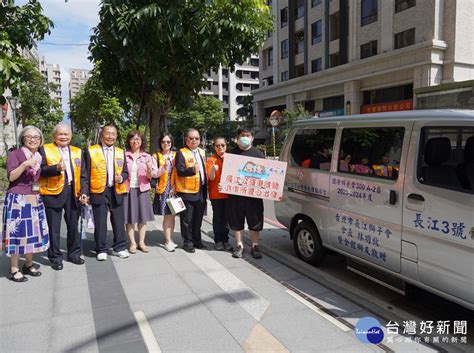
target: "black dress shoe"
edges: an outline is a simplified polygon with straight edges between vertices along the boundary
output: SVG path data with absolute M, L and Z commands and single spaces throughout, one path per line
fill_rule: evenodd
M 196 243 L 198 244 L 194 244 L 194 247 L 197 249 L 203 250 L 207 250 L 207 247 L 202 243 Z
M 63 269 L 63 263 L 61 262 L 53 262 L 51 266 L 53 270 L 54 270 L 58 271 Z
M 70 262 L 77 265 L 83 265 L 85 262 L 85 260 L 80 257 L 76 257 L 78 258 L 72 258 L 68 260 Z
M 195 253 L 195 247 L 188 246 L 184 246 L 186 247 L 183 247 L 183 250 L 189 253 Z
M 35 277 L 41 276 L 42 273 L 39 271 L 38 270 L 40 266 L 38 265 L 33 264 L 29 266 L 24 265 L 22 271 L 24 275 L 29 275 Z M 34 269 L 37 271 L 32 271 L 32 269 Z

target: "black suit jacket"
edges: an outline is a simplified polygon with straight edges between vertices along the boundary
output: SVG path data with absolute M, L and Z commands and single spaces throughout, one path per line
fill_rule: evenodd
M 42 195 L 42 199 L 46 207 L 57 208 L 63 207 L 66 201 L 66 193 L 62 192 L 57 195 Z M 48 166 L 46 160 L 46 156 L 45 151 L 42 146 L 39 151 L 42 157 L 41 168 L 41 177 L 52 177 L 60 175 L 61 173 L 57 168 L 57 164 L 55 165 Z M 68 145 L 69 155 L 69 159 L 72 176 L 73 180 L 71 180 L 72 184 L 71 186 L 73 195 L 77 194 L 76 193 L 75 186 L 75 182 L 73 168 L 69 146 Z M 72 197 L 73 202 L 76 207 L 80 205 L 77 197 Z M 84 163 L 84 157 L 82 153 L 81 164 L 82 166 Z
M 199 157 L 201 158 L 202 164 L 204 167 L 203 171 L 204 173 L 204 185 L 200 184 L 200 190 L 196 193 L 179 193 L 179 195 L 183 200 L 188 201 L 199 201 L 197 200 L 205 201 L 207 198 L 207 179 L 205 167 L 206 166 L 205 162 L 199 153 Z M 177 151 L 175 161 L 175 165 L 176 171 L 178 176 L 183 177 L 187 177 L 195 175 L 194 171 L 192 167 L 186 168 L 185 165 L 185 161 L 184 156 L 181 151 Z
M 81 173 L 81 194 L 86 194 L 84 195 L 90 196 L 90 202 L 93 204 L 101 204 L 103 201 L 105 190 L 101 193 L 90 193 L 90 171 L 91 161 L 89 151 L 86 147 L 84 154 L 84 159 L 85 163 L 83 163 Z M 117 205 L 122 205 L 123 201 L 124 194 L 117 194 L 114 187 L 113 190 L 112 201 Z M 124 151 L 123 160 L 124 162 L 121 177 L 122 175 L 122 183 L 128 179 L 128 172 L 127 163 L 125 157 L 125 153 Z M 115 169 L 115 163 L 113 168 Z M 115 170 L 114 171 L 114 177 L 115 175 Z

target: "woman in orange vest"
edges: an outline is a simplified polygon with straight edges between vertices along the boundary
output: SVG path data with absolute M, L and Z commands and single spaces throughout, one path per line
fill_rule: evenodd
M 229 244 L 228 239 L 229 229 L 227 224 L 226 209 L 228 195 L 220 192 L 219 185 L 221 178 L 224 154 L 225 154 L 227 144 L 224 137 L 216 137 L 213 141 L 213 147 L 216 153 L 209 158 L 206 164 L 206 169 L 208 177 L 208 192 L 213 211 L 213 229 L 215 245 L 215 250 L 221 250 L 232 251 L 233 247 Z
M 166 202 L 167 199 L 175 194 L 175 183 L 172 171 L 175 163 L 175 152 L 172 150 L 174 146 L 174 142 L 171 134 L 166 133 L 159 138 L 159 151 L 153 154 L 153 157 L 157 162 L 159 168 L 158 173 L 159 178 L 156 187 L 156 191 L 153 204 L 153 210 L 156 215 L 163 215 L 163 227 L 162 225 L 165 240 L 164 247 L 168 252 L 173 252 L 177 246 L 172 240 L 175 224 L 175 215 L 172 214 Z

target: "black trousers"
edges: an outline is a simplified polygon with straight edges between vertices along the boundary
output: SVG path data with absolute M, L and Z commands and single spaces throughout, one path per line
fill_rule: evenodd
M 102 203 L 98 204 L 92 203 L 95 227 L 94 232 L 94 236 L 96 244 L 96 252 L 98 253 L 107 252 L 109 248 L 107 245 L 107 241 L 106 237 L 107 233 L 107 214 L 110 210 L 110 219 L 112 224 L 113 234 L 113 251 L 121 251 L 126 249 L 126 243 L 123 203 L 119 205 L 112 200 L 113 187 L 106 187 L 102 201 Z
M 195 245 L 201 244 L 201 227 L 204 214 L 206 207 L 206 201 L 204 200 L 191 201 L 183 200 L 183 201 L 187 209 L 180 213 L 180 220 L 181 234 L 183 238 L 184 247 L 192 247 Z
M 229 232 L 227 221 L 227 199 L 212 199 L 211 203 L 213 211 L 213 225 L 214 239 L 215 243 L 220 242 L 228 242 L 229 238 L 228 236 Z
M 64 186 L 62 193 L 66 193 L 64 205 L 57 207 L 45 207 L 45 211 L 49 230 L 50 244 L 47 254 L 51 263 L 60 263 L 63 259 L 62 253 L 60 249 L 60 235 L 61 217 L 64 209 L 64 218 L 67 228 L 67 259 L 77 259 L 81 254 L 81 241 L 78 229 L 78 220 L 80 213 L 80 211 L 73 199 L 72 188 L 71 186 Z

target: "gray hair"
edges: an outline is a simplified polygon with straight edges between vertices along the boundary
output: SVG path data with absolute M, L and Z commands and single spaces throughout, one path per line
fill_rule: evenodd
M 68 131 L 72 133 L 71 127 L 67 124 L 62 122 L 59 122 L 54 128 L 52 132 L 52 136 L 54 137 L 57 133 L 60 128 L 64 128 L 68 129 Z
M 21 130 L 19 137 L 20 145 L 20 146 L 24 146 L 24 144 L 23 140 L 25 135 L 26 135 L 27 131 L 31 130 L 35 131 L 39 136 L 40 134 L 40 147 L 42 146 L 44 142 L 44 138 L 42 133 L 41 130 L 34 126 L 30 125 L 26 126 Z
M 197 129 L 193 128 L 188 128 L 186 133 L 186 137 L 188 137 L 190 133 L 197 132 L 199 135 L 199 131 Z

